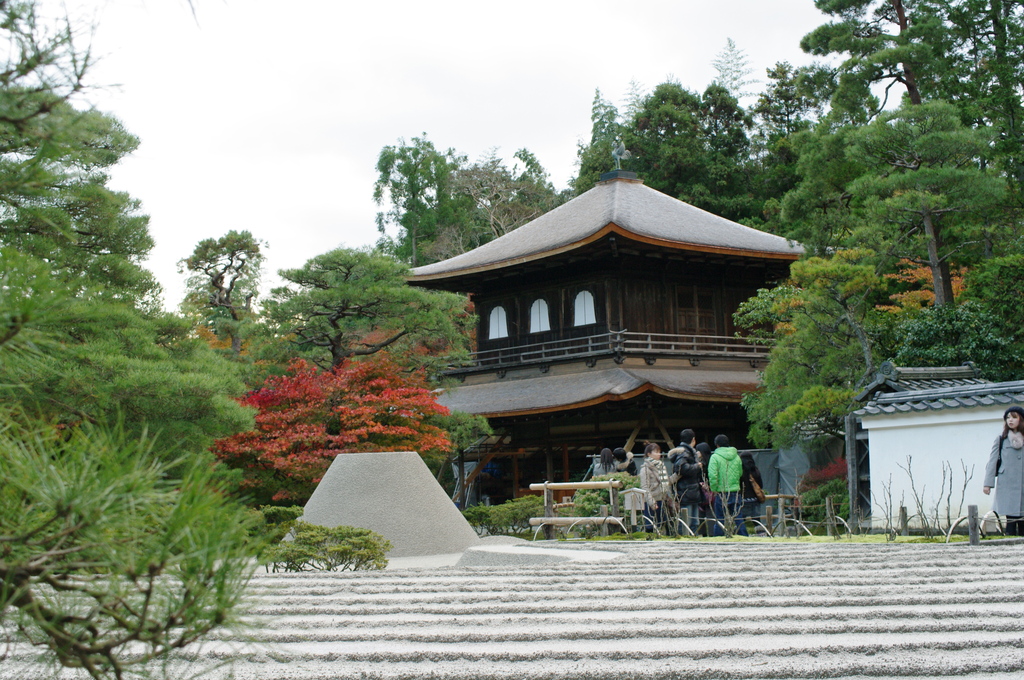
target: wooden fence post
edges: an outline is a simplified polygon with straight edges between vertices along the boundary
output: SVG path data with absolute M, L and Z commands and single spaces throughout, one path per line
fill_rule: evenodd
M 978 515 L 978 505 L 968 505 L 968 512 L 969 540 L 970 545 L 975 546 L 980 545 L 980 533 Z
M 545 485 L 544 492 L 544 517 L 555 517 L 554 506 L 554 492 Z M 551 525 L 544 525 L 544 531 L 545 539 L 550 540 L 555 540 L 555 528 Z
M 899 534 L 903 536 L 909 536 L 909 527 L 908 512 L 906 507 L 901 505 L 899 509 L 898 524 Z
M 833 537 L 835 533 L 835 519 L 832 499 L 829 495 L 826 499 L 826 527 L 828 537 Z
M 608 525 L 607 522 L 602 522 L 600 530 L 600 535 L 605 537 L 609 535 Z M 601 505 L 599 515 L 606 518 L 609 516 L 609 505 Z
M 788 536 L 789 532 L 788 527 L 785 522 L 786 518 L 786 514 L 785 510 L 786 506 L 786 500 L 780 496 L 778 499 L 779 519 L 779 526 L 784 530 L 784 535 Z

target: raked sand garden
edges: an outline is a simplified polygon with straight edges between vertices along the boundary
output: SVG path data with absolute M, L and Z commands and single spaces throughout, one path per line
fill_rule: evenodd
M 223 634 L 191 648 L 167 669 L 173 678 L 206 669 L 212 678 L 246 680 L 306 680 L 423 678 L 481 680 L 640 678 L 955 678 L 1017 680 L 1024 678 L 1024 543 L 993 541 L 981 545 L 828 543 L 651 541 L 530 543 L 491 541 L 460 554 L 394 560 L 386 571 L 255 575 L 247 591 L 247 630 Z M 1 678 L 40 679 L 22 648 L 0 665 Z

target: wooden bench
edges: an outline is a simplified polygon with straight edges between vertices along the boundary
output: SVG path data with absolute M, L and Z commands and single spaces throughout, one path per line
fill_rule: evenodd
M 624 485 L 618 480 L 605 480 L 607 481 L 567 482 L 531 484 L 530 489 L 536 491 L 543 491 L 544 503 L 544 516 L 531 518 L 530 525 L 537 527 L 534 536 L 534 540 L 541 529 L 545 532 L 545 539 L 554 540 L 556 527 L 564 527 L 567 532 L 579 525 L 600 526 L 603 535 L 607 535 L 607 527 L 609 523 L 616 524 L 626 531 L 619 509 L 619 490 Z M 574 492 L 581 489 L 609 490 L 611 512 L 606 515 L 586 517 L 555 517 L 554 492 L 570 490 Z

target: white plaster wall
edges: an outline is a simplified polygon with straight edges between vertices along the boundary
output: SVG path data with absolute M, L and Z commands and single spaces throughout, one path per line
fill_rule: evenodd
M 917 514 L 917 509 L 910 476 L 904 468 L 909 468 L 913 478 L 913 486 L 924 500 L 929 517 L 935 507 L 941 508 L 940 517 L 945 518 L 945 508 L 949 503 L 952 515 L 966 515 L 968 505 L 977 505 L 981 516 L 991 510 L 992 497 L 982 494 L 984 471 L 993 442 L 1001 430 L 1003 407 L 965 408 L 920 413 L 866 416 L 862 419 L 863 427 L 869 431 L 870 483 L 872 498 L 872 527 L 885 528 L 885 489 L 891 485 L 891 510 L 894 522 L 900 505 L 906 505 L 909 515 Z M 943 491 L 943 463 L 946 463 L 945 491 Z M 948 503 L 946 498 L 952 481 L 953 493 Z M 964 489 L 965 477 L 971 478 Z M 961 493 L 964 501 L 960 507 Z

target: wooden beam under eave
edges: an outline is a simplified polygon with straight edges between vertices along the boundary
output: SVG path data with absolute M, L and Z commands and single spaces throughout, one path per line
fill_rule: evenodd
M 667 451 L 674 447 L 673 441 L 663 424 L 657 413 L 652 409 L 650 413 L 654 423 L 664 438 L 668 448 L 665 450 Z
M 497 456 L 497 453 L 492 452 L 487 454 L 482 458 L 478 462 L 474 469 L 467 478 L 464 487 L 468 489 L 486 465 Z

